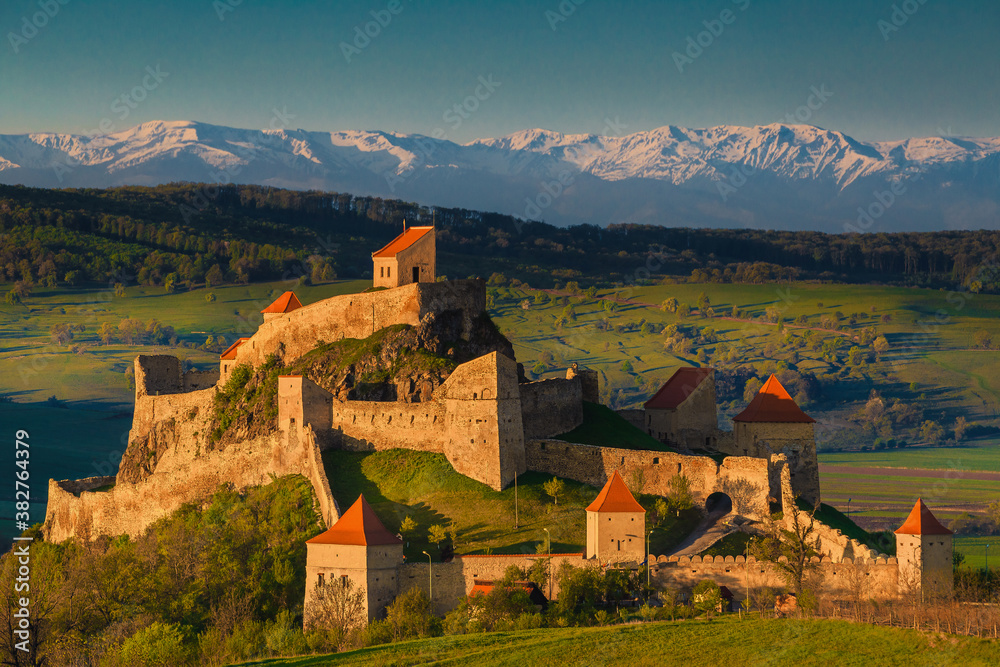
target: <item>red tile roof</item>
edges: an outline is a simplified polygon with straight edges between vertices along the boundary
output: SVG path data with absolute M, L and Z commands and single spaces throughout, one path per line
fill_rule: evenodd
M 645 409 L 674 409 L 684 402 L 693 391 L 699 386 L 702 381 L 713 373 L 713 368 L 697 368 L 690 367 L 678 369 L 653 397 L 644 404 Z
M 374 511 L 361 494 L 358 499 L 341 517 L 333 527 L 307 541 L 307 544 L 376 545 L 402 544 L 401 540 L 395 535 L 388 531 L 378 518 Z
M 410 247 L 435 228 L 431 226 L 421 226 L 419 227 L 411 227 L 398 236 L 386 246 L 372 254 L 372 258 L 387 258 L 396 256 L 398 253 Z
M 943 526 L 934 516 L 928 508 L 919 497 L 916 503 L 905 521 L 901 527 L 895 531 L 895 534 L 928 535 L 951 535 L 952 531 Z
M 260 312 L 263 313 L 287 313 L 302 307 L 302 304 L 293 292 L 288 291 L 283 294 L 269 306 Z
M 244 338 L 240 338 L 227 348 L 220 356 L 220 360 L 233 360 L 236 358 L 237 348 L 250 338 L 242 337 Z
M 619 473 L 616 469 L 595 500 L 585 510 L 589 512 L 645 512 L 644 508 L 637 502 L 625 484 Z
M 733 419 L 742 422 L 805 423 L 814 423 L 815 420 L 802 411 L 774 375 L 772 374 L 764 384 L 749 405 Z

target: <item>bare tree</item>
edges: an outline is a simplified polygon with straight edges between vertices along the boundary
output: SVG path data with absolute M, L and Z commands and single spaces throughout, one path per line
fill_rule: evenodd
M 347 577 L 331 578 L 324 583 L 317 583 L 313 593 L 313 603 L 305 623 L 307 629 L 325 630 L 340 637 L 338 644 L 342 644 L 345 637 L 351 629 L 363 625 L 366 621 L 364 593 Z
M 768 534 L 754 544 L 753 555 L 760 560 L 771 562 L 783 577 L 796 596 L 801 596 L 807 575 L 816 568 L 816 563 L 811 562 L 811 557 L 819 555 L 818 536 L 815 535 L 815 508 L 807 512 L 798 508 L 795 502 L 790 502 L 785 509 L 785 526 L 773 521 L 766 526 Z
M 744 478 L 736 478 L 728 477 L 722 481 L 721 490 L 728 495 L 732 501 L 734 512 L 741 515 L 766 514 L 763 510 L 761 501 L 762 493 L 761 487 Z

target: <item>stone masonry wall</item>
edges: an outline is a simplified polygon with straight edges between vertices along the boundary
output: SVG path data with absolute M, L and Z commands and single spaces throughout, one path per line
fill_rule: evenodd
M 445 423 L 444 405 L 434 401 L 417 403 L 365 401 L 334 401 L 332 405 L 332 414 L 330 443 L 335 447 L 351 451 L 378 451 L 397 448 L 443 453 L 445 437 L 444 431 Z
M 528 570 L 538 559 L 550 558 L 550 577 L 553 586 L 546 585 L 542 591 L 549 599 L 557 599 L 559 590 L 557 573 L 562 563 L 567 562 L 577 567 L 596 566 L 596 561 L 585 561 L 582 554 L 527 555 L 477 555 L 457 556 L 449 563 L 433 563 L 431 570 L 433 578 L 433 593 L 434 613 L 443 615 L 455 608 L 471 588 L 475 579 L 492 580 L 501 579 L 509 565 L 515 565 Z M 400 566 L 397 579 L 399 586 L 398 595 L 414 587 L 428 593 L 429 579 L 427 562 L 413 561 Z
M 519 388 L 523 425 L 526 439 L 553 437 L 571 431 L 583 422 L 582 385 L 579 376 L 569 379 L 552 379 L 520 384 Z
M 708 457 L 642 450 L 633 450 L 577 444 L 556 440 L 531 440 L 525 443 L 526 461 L 528 469 L 573 479 L 600 488 L 615 469 L 630 483 L 638 473 L 642 475 L 642 493 L 661 495 L 668 494 L 670 478 L 682 473 L 689 481 L 696 501 L 703 504 L 709 495 L 717 491 L 723 491 L 727 480 L 745 479 L 759 489 L 758 511 L 766 509 L 769 489 L 768 464 L 767 460 L 742 457 L 727 457 L 721 465 Z
M 482 280 L 460 280 L 436 283 L 415 283 L 391 289 L 332 297 L 269 319 L 262 324 L 254 335 L 237 349 L 235 363 L 258 366 L 283 344 L 285 363 L 290 362 L 316 347 L 319 341 L 333 342 L 345 338 L 366 338 L 382 328 L 397 324 L 418 325 L 424 314 L 448 311 L 463 311 L 463 331 L 471 331 L 473 319 L 485 310 L 485 286 Z

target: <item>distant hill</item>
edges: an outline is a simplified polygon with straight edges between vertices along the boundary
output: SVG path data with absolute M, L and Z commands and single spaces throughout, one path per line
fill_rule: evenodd
M 679 227 L 731 227 L 839 232 L 997 228 L 1000 218 L 1000 138 L 935 137 L 864 143 L 841 133 L 806 125 L 724 126 L 696 130 L 672 126 L 622 136 L 568 135 L 538 129 L 462 144 L 421 135 L 376 131 L 247 130 L 187 121 L 151 121 L 114 134 L 94 137 L 51 133 L 0 136 L 0 183 L 48 187 L 107 187 L 123 185 L 154 185 L 178 181 L 257 184 L 302 190 L 348 191 L 361 195 L 398 198 L 426 204 L 491 211 L 559 225 L 637 223 Z

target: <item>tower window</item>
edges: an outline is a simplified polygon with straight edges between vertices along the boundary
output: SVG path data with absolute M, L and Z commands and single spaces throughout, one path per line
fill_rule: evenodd
M 318 576 L 318 584 L 320 587 L 324 586 L 325 582 L 325 576 L 323 573 L 319 573 Z

